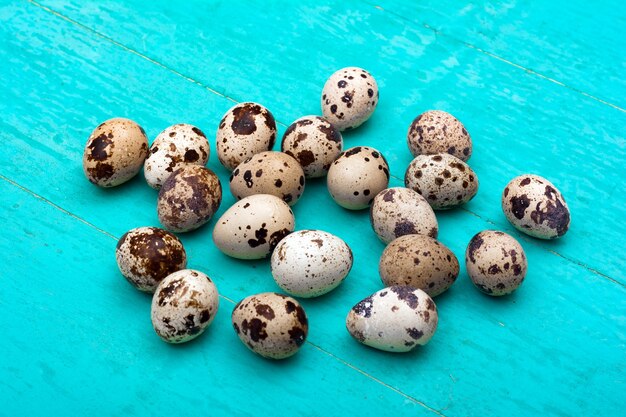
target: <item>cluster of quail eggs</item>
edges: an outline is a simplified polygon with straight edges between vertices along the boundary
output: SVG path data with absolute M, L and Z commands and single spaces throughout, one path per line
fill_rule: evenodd
M 361 343 L 384 351 L 405 352 L 427 343 L 436 331 L 438 319 L 434 298 L 452 286 L 460 273 L 459 261 L 453 252 L 437 239 L 439 228 L 435 211 L 453 209 L 471 200 L 478 193 L 479 179 L 467 162 L 473 153 L 472 139 L 462 123 L 451 114 L 438 110 L 426 111 L 410 123 L 406 140 L 414 158 L 405 171 L 404 186 L 389 188 L 390 166 L 380 150 L 360 145 L 344 150 L 342 131 L 360 126 L 373 114 L 379 99 L 378 85 L 370 72 L 351 66 L 329 76 L 321 95 L 322 116 L 303 116 L 292 123 L 283 135 L 280 152 L 272 151 L 277 135 L 276 122 L 268 108 L 256 103 L 240 103 L 228 110 L 219 123 L 215 145 L 220 163 L 231 172 L 228 189 L 237 200 L 216 222 L 212 234 L 214 244 L 222 253 L 241 260 L 270 258 L 272 278 L 285 294 L 270 292 L 250 295 L 235 305 L 231 317 L 234 330 L 245 346 L 263 357 L 281 359 L 295 354 L 306 340 L 309 325 L 307 315 L 297 298 L 319 297 L 330 292 L 343 282 L 353 266 L 353 252 L 342 238 L 321 230 L 296 230 L 292 206 L 303 197 L 307 179 L 327 176 L 328 193 L 337 204 L 349 210 L 369 209 L 372 230 L 386 246 L 377 265 L 383 288 L 356 303 L 347 313 L 346 328 Z M 187 268 L 187 253 L 176 234 L 191 231 L 209 222 L 221 205 L 223 189 L 218 176 L 206 166 L 211 151 L 208 139 L 199 128 L 185 123 L 167 127 L 149 146 L 145 131 L 132 120 L 117 118 L 102 123 L 90 134 L 83 156 L 84 173 L 91 182 L 102 187 L 115 187 L 133 178 L 142 168 L 148 185 L 159 191 L 156 206 L 161 227 L 136 227 L 122 236 L 116 247 L 116 260 L 122 274 L 136 289 L 153 294 L 150 317 L 156 334 L 168 343 L 183 343 L 200 335 L 210 325 L 218 311 L 219 297 L 215 283 L 205 273 Z M 535 175 L 521 175 L 511 180 L 502 193 L 502 209 L 514 228 L 536 238 L 551 239 L 565 235 L 571 218 L 563 196 L 550 181 Z M 518 288 L 527 274 L 527 259 L 521 244 L 512 236 L 498 230 L 485 230 L 472 237 L 465 254 L 466 271 L 477 289 L 493 297 L 509 294 Z

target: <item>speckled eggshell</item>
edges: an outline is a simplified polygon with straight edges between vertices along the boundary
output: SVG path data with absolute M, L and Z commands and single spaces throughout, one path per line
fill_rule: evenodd
M 154 189 L 160 189 L 164 181 L 177 169 L 185 165 L 189 164 L 205 166 L 208 160 L 210 152 L 209 144 L 207 139 L 203 132 L 197 127 L 187 124 L 177 124 L 167 128 L 159 134 L 152 144 L 147 158 L 144 164 L 144 175 L 147 182 Z
M 306 178 L 312 178 L 321 177 L 326 175 L 330 166 L 339 156 L 343 148 L 343 140 L 339 130 L 324 118 L 316 116 L 306 116 L 297 120 L 288 127 L 283 137 L 281 145 L 281 150 L 295 158 L 303 168 Z
M 277 196 L 290 205 L 296 204 L 304 191 L 305 185 L 305 177 L 301 166 L 293 157 L 283 152 L 266 151 L 257 154 L 238 165 L 232 173 L 230 179 L 230 189 L 233 195 L 239 200 L 248 196 L 256 194 L 269 194 Z
M 486 230 L 475 235 L 471 240 L 467 248 L 465 256 L 466 269 L 473 283 L 481 292 L 493 296 L 500 296 L 509 294 L 516 290 L 522 283 L 525 277 L 528 265 L 525 253 L 518 241 L 511 236 L 501 231 Z
M 273 253 L 271 259 L 271 269 L 275 282 L 286 292 L 293 296 L 309 298 L 325 294 L 336 288 L 345 278 L 351 270 L 353 259 L 352 251 L 346 243 L 338 237 L 329 233 L 317 230 L 304 230 L 290 234 L 280 241 Z
M 424 197 L 411 189 L 401 187 L 387 188 L 376 195 L 370 209 L 370 220 L 374 231 L 385 244 L 401 236 L 409 234 L 421 234 L 436 238 L 438 234 L 438 223 L 433 210 Z
M 295 229 L 295 221 L 293 213 L 289 206 L 281 199 L 275 196 L 266 194 L 257 194 L 245 198 L 237 202 L 226 211 L 216 223 L 213 232 L 213 240 L 216 246 L 224 253 L 229 256 L 241 259 L 260 259 L 269 256 L 279 242 Z
M 179 232 L 187 232 L 198 228 L 208 222 L 221 205 L 222 191 L 220 181 L 213 171 L 199 165 L 186 165 L 176 170 L 163 184 L 158 195 L 157 211 L 160 222 L 170 231 Z
M 338 204 L 347 209 L 356 210 L 367 208 L 377 194 L 388 186 L 389 180 L 389 168 L 387 162 L 382 154 L 374 148 L 360 146 L 347 149 L 330 167 L 327 178 L 327 186 L 332 197 Z
M 185 269 L 171 274 L 161 281 L 154 294 L 151 307 L 151 318 L 154 329 L 159 337 L 168 343 L 181 343 L 189 341 L 199 336 L 212 322 L 218 310 L 219 304 L 219 298 L 217 288 L 208 276 L 201 272 L 189 269 Z
M 340 70 L 331 75 L 325 84 L 322 92 L 321 103 L 323 116 L 341 131 L 351 128 L 356 128 L 370 118 L 374 111 L 379 99 L 379 92 L 377 84 L 371 74 L 362 68 L 354 67 L 348 67 Z
M 475 196 L 478 190 L 478 178 L 472 169 L 463 161 L 447 153 L 433 155 L 418 155 L 409 165 L 405 174 L 405 186 L 424 196 L 434 210 L 450 209 L 468 202 Z
M 275 142 L 276 136 L 276 125 L 274 117 L 268 109 L 257 103 L 246 102 L 237 104 L 226 112 L 219 125 L 216 136 L 216 146 L 219 162 L 230 171 L 245 160 L 260 152 L 271 150 Z
M 536 175 L 526 174 L 517 177 L 510 181 L 504 190 L 502 197 L 502 208 L 509 222 L 517 229 L 531 236 L 542 239 L 553 239 L 561 237 L 568 231 L 570 224 L 570 211 L 561 193 L 549 180 Z
M 187 263 L 187 258 L 185 250 L 180 240 L 174 235 L 162 229 L 151 227 L 141 227 L 130 230 L 119 239 L 116 249 L 116 260 L 121 273 L 133 286 L 142 291 L 153 292 L 161 280 L 172 273 L 185 268 Z
M 133 178 L 140 170 L 148 153 L 148 141 L 144 129 L 132 120 L 121 118 L 115 118 L 106 121 L 98 126 L 90 135 L 84 150 L 83 159 L 83 171 L 90 182 L 102 187 L 113 187 L 121 184 Z
M 232 321 L 235 331 L 242 342 L 252 351 L 266 358 L 277 359 L 283 359 L 294 355 L 305 342 L 308 332 L 308 320 L 304 310 L 297 300 L 281 294 L 270 292 L 253 295 L 245 298 L 236 305 L 232 314 Z
M 392 286 L 381 290 L 362 300 L 351 309 L 346 320 L 346 325 L 349 332 L 356 340 L 366 345 L 380 350 L 392 352 L 407 352 L 419 345 L 425 345 L 432 337 L 436 331 L 438 320 L 437 310 L 434 302 L 424 291 L 407 286 Z
M 421 289 L 432 297 L 439 295 L 448 289 L 457 279 L 459 272 L 459 263 L 455 255 L 445 245 L 430 237 L 422 235 L 405 235 L 391 242 L 384 250 L 379 263 L 379 271 L 382 281 L 386 286 L 401 285 L 407 285 Z
M 450 114 L 446 112 L 437 110 L 431 110 L 420 115 L 414 119 L 409 129 L 407 137 L 409 148 L 413 156 L 446 153 L 450 154 L 464 161 L 468 161 L 472 153 L 472 141 L 470 136 L 460 121 Z

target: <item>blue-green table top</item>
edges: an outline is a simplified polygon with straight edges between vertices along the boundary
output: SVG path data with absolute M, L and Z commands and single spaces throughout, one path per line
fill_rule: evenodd
M 0 222 L 1 284 L 0 415 L 358 415 L 593 415 L 622 416 L 626 399 L 626 291 L 625 287 L 626 177 L 626 3 L 617 1 L 489 2 L 438 1 L 234 2 L 105 1 L 49 0 L 34 1 L 0 0 Z M 209 134 L 213 151 L 208 165 L 226 185 L 229 173 L 218 164 L 212 137 L 223 113 L 237 101 L 257 101 L 267 106 L 277 118 L 280 136 L 296 117 L 319 113 L 319 95 L 327 75 L 344 66 L 363 66 L 375 76 L 380 87 L 380 104 L 368 124 L 344 135 L 345 146 L 370 145 L 382 151 L 389 161 L 394 186 L 400 185 L 411 156 L 404 139 L 412 118 L 429 108 L 447 110 L 462 120 L 475 141 L 470 164 L 481 180 L 477 197 L 461 209 L 438 213 L 441 240 L 462 260 L 468 240 L 481 229 L 497 228 L 518 237 L 528 255 L 529 271 L 524 285 L 510 297 L 492 300 L 473 289 L 462 264 L 458 283 L 436 300 L 441 321 L 430 344 L 405 356 L 380 352 L 355 343 L 344 328 L 348 308 L 381 287 L 376 265 L 384 247 L 371 230 L 367 211 L 349 212 L 333 203 L 322 180 L 308 182 L 302 199 L 294 208 L 297 229 L 319 228 L 341 236 L 353 249 L 356 265 L 340 288 L 321 298 L 302 301 L 311 324 L 308 341 L 296 357 L 280 362 L 265 361 L 246 350 L 230 327 L 232 303 L 252 293 L 278 290 L 271 277 L 268 261 L 240 261 L 226 257 L 213 246 L 210 236 L 215 221 L 235 200 L 227 191 L 218 215 L 203 229 L 180 236 L 189 255 L 189 266 L 211 275 L 221 294 L 220 312 L 206 334 L 183 346 L 169 346 L 155 336 L 150 323 L 150 297 L 133 290 L 118 272 L 113 255 L 117 238 L 130 228 L 158 224 L 155 193 L 140 176 L 113 190 L 91 186 L 82 174 L 81 154 L 89 132 L 102 121 L 115 116 L 139 121 L 152 140 L 164 127 L 179 122 L 193 123 Z M 539 241 L 519 234 L 507 222 L 499 205 L 501 190 L 511 177 L 528 172 L 546 176 L 563 192 L 572 212 L 572 229 L 559 241 Z

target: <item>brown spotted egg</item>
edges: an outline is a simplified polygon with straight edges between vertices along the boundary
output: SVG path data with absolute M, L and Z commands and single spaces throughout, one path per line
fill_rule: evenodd
M 339 156 L 342 151 L 343 145 L 343 140 L 341 134 L 332 124 L 322 117 L 314 116 L 306 116 L 297 120 L 288 127 L 282 139 L 281 150 L 286 153 L 292 156 L 299 162 L 303 169 L 306 178 L 314 178 L 326 175 L 330 166 Z
M 352 251 L 342 239 L 329 233 L 318 230 L 305 230 L 292 233 L 280 241 L 273 252 L 271 259 L 271 270 L 275 281 L 279 287 L 291 295 L 306 298 L 319 296 L 329 292 L 341 284 L 351 270 L 353 259 Z
M 348 67 L 340 70 L 331 75 L 326 82 L 322 92 L 321 103 L 323 116 L 341 131 L 351 128 L 356 128 L 370 118 L 374 111 L 378 102 L 379 94 L 377 83 L 370 73 L 359 67 Z
M 350 334 L 358 341 L 366 345 L 380 350 L 392 352 L 407 352 L 419 345 L 425 345 L 432 337 L 436 331 L 438 320 L 437 310 L 434 302 L 424 291 L 407 286 L 392 286 L 383 289 L 362 300 L 351 309 L 346 320 L 346 326 Z
M 185 269 L 171 274 L 161 281 L 154 294 L 151 307 L 151 317 L 154 330 L 161 339 L 170 343 L 181 343 L 189 341 L 197 337 L 204 332 L 214 319 L 219 307 L 219 298 L 217 288 L 208 276 L 201 272 L 189 269 Z
M 102 187 L 113 187 L 121 184 L 129 180 L 139 172 L 148 153 L 148 142 L 145 132 L 141 126 L 131 120 L 122 118 L 115 118 L 106 121 L 98 126 L 90 135 L 84 150 L 83 159 L 83 171 L 90 182 Z
M 437 110 L 433 110 L 423 113 L 414 119 L 409 129 L 407 137 L 409 148 L 413 156 L 446 153 L 450 154 L 466 162 L 471 157 L 472 151 L 472 141 L 467 131 L 461 122 L 449 113 Z
M 229 256 L 241 259 L 260 259 L 269 256 L 279 242 L 295 229 L 295 221 L 293 213 L 289 206 L 281 199 L 275 196 L 266 194 L 257 194 L 242 199 L 229 208 L 216 223 L 213 232 L 213 240 L 216 246 L 224 253 Z
M 438 210 L 449 209 L 465 203 L 472 199 L 478 191 L 478 180 L 476 174 L 465 162 L 447 153 L 432 155 L 418 155 L 409 165 L 405 174 L 405 187 L 412 189 L 425 197 L 433 209 Z
M 308 332 L 308 320 L 304 310 L 296 299 L 277 293 L 268 292 L 254 295 L 245 298 L 236 305 L 232 313 L 232 324 L 240 340 L 252 351 L 266 358 L 277 359 L 283 359 L 294 355 L 305 342 Z
M 159 192 L 157 206 L 159 221 L 169 230 L 176 232 L 187 232 L 198 228 L 208 222 L 218 209 L 221 203 L 222 193 L 220 181 L 213 171 L 199 165 L 185 165 L 174 172 L 163 184 Z
M 277 196 L 290 205 L 296 204 L 304 191 L 305 183 L 305 178 L 303 170 L 299 163 L 291 156 L 283 152 L 267 151 L 257 154 L 238 165 L 232 173 L 230 179 L 230 189 L 233 195 L 239 200 L 245 197 L 256 194 L 269 194 Z
M 170 274 L 186 267 L 187 259 L 185 250 L 180 240 L 173 234 L 161 229 L 153 227 L 141 227 L 130 230 L 119 239 L 116 249 L 116 258 L 118 266 L 122 274 L 133 286 L 142 291 L 153 292 L 161 280 Z
M 342 153 L 338 159 L 331 165 L 327 177 L 327 186 L 332 198 L 341 206 L 348 209 L 355 210 L 367 208 L 377 194 L 388 186 L 389 178 L 389 166 L 381 153 L 372 147 L 358 146 L 349 149 Z
M 420 235 L 406 235 L 393 240 L 384 250 L 379 263 L 379 273 L 385 286 L 406 285 L 421 289 L 432 297 L 439 295 L 448 289 L 457 279 L 459 272 L 459 263 L 454 253 L 444 245 L 431 237 Z
M 467 272 L 475 286 L 483 293 L 494 296 L 502 296 L 513 292 L 520 286 L 524 279 L 527 271 L 527 261 L 525 253 L 518 241 L 511 236 L 503 232 L 490 230 L 486 230 L 475 235 L 471 240 L 467 248 L 465 258 Z
M 438 223 L 433 210 L 424 197 L 411 189 L 400 187 L 386 189 L 377 194 L 370 209 L 370 220 L 375 233 L 383 242 L 388 243 L 401 236 L 409 234 L 421 234 L 436 238 L 438 234 Z
M 502 208 L 507 218 L 515 228 L 533 237 L 544 239 L 554 239 L 562 236 L 568 231 L 570 224 L 570 212 L 567 204 L 561 193 L 551 182 L 544 178 L 536 175 L 525 174 L 512 179 L 505 188 L 502 197 Z
M 216 146 L 219 162 L 230 171 L 245 160 L 260 152 L 271 150 L 275 142 L 277 129 L 274 117 L 268 109 L 257 103 L 246 102 L 237 104 L 226 112 L 219 125 L 216 137 Z
M 149 153 L 144 165 L 144 175 L 147 182 L 151 187 L 158 190 L 166 179 L 177 169 L 186 164 L 192 164 L 201 166 L 205 166 L 208 160 L 210 152 L 208 140 L 202 131 L 197 127 L 187 124 L 177 124 L 167 128 L 160 133 L 151 145 Z

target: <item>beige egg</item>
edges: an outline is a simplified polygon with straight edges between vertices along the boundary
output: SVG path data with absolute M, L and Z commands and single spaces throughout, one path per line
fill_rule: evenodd
M 281 150 L 295 158 L 303 168 L 306 178 L 312 178 L 321 177 L 327 174 L 331 164 L 338 158 L 342 151 L 343 145 L 343 140 L 340 132 L 332 124 L 322 117 L 314 116 L 306 116 L 297 120 L 288 127 L 282 139 Z
M 161 280 L 172 273 L 185 268 L 187 263 L 187 258 L 185 250 L 181 242 L 174 234 L 155 227 L 141 227 L 130 230 L 119 239 L 116 248 L 116 260 L 121 273 L 133 286 L 142 291 L 153 292 Z
M 189 124 L 176 124 L 167 128 L 160 133 L 152 144 L 147 158 L 144 164 L 144 175 L 147 182 L 151 187 L 158 190 L 166 179 L 177 169 L 185 165 L 192 164 L 194 165 L 205 166 L 208 160 L 210 152 L 209 144 L 207 139 L 203 132 L 198 128 Z
M 98 126 L 90 135 L 84 150 L 83 159 L 83 170 L 89 181 L 101 187 L 113 187 L 121 184 L 131 179 L 140 171 L 148 152 L 148 141 L 144 129 L 132 120 L 121 118 L 115 118 L 106 121 Z
M 510 181 L 505 188 L 502 197 L 502 208 L 507 218 L 515 228 L 533 237 L 544 239 L 554 239 L 563 236 L 569 229 L 571 217 L 568 206 L 560 191 L 549 180 L 536 175 L 525 174 L 517 177 Z
M 299 163 L 291 156 L 282 152 L 266 151 L 257 154 L 238 165 L 232 173 L 230 179 L 230 189 L 233 195 L 239 200 L 248 196 L 256 194 L 269 194 L 277 196 L 290 205 L 296 204 L 304 191 L 305 183 L 304 173 Z
M 343 240 L 336 236 L 320 230 L 303 230 L 290 234 L 280 241 L 272 254 L 271 261 L 271 270 L 275 281 L 283 290 L 291 295 L 301 297 L 316 297 L 327 293 L 334 289 L 342 283 L 352 268 L 353 258 L 351 249 Z
M 409 165 L 405 174 L 405 186 L 424 196 L 434 210 L 450 209 L 463 204 L 472 199 L 478 191 L 478 178 L 472 169 L 463 161 L 447 153 L 433 155 L 419 155 Z
M 432 297 L 439 295 L 448 289 L 457 279 L 459 272 L 459 263 L 455 255 L 444 245 L 431 237 L 413 234 L 402 236 L 392 241 L 384 250 L 379 263 L 379 273 L 385 286 L 402 285 L 408 285 L 422 290 Z
M 252 351 L 266 358 L 277 359 L 284 359 L 297 353 L 305 341 L 308 333 L 308 321 L 306 313 L 298 301 L 291 297 L 276 293 L 268 292 L 254 295 L 245 298 L 236 305 L 232 313 L 232 321 L 234 329 L 241 341 Z
M 443 153 L 448 153 L 466 162 L 471 157 L 472 151 L 472 141 L 470 136 L 461 122 L 449 113 L 437 110 L 431 110 L 420 115 L 414 119 L 409 129 L 407 137 L 409 148 L 413 156 L 424 155 L 431 155 Z
M 486 230 L 475 235 L 471 240 L 467 248 L 465 258 L 467 272 L 475 286 L 484 293 L 493 296 L 500 296 L 509 294 L 517 289 L 523 281 L 527 272 L 527 261 L 525 253 L 518 241 L 511 236 L 503 232 L 490 230 Z
M 246 102 L 235 105 L 225 113 L 219 125 L 216 136 L 216 146 L 219 162 L 230 171 L 245 160 L 260 152 L 271 150 L 275 142 L 276 136 L 276 125 L 274 117 L 268 109 L 257 103 Z
M 388 243 L 401 236 L 409 234 L 421 234 L 436 238 L 438 234 L 438 223 L 433 210 L 424 197 L 411 189 L 401 187 L 387 188 L 376 195 L 370 209 L 370 220 L 374 231 L 383 242 Z
M 346 326 L 351 336 L 361 343 L 380 350 L 392 352 L 408 352 L 420 345 L 424 345 L 429 342 L 436 330 L 438 322 L 437 310 L 434 302 L 424 291 L 407 286 L 392 286 L 381 290 L 362 300 L 351 309 L 346 319 Z
M 373 113 L 379 100 L 379 92 L 377 84 L 371 74 L 362 68 L 348 67 L 339 70 L 330 76 L 326 82 L 322 92 L 321 103 L 323 116 L 341 131 L 351 128 L 356 128 L 368 120 Z
M 219 307 L 219 295 L 215 285 L 208 276 L 201 272 L 189 269 L 185 269 L 171 274 L 161 281 L 154 294 L 151 306 L 151 318 L 154 330 L 160 338 L 169 343 L 181 343 L 189 341 L 197 337 L 204 332 L 214 319 Z
M 213 240 L 216 246 L 224 253 L 229 256 L 241 259 L 260 259 L 269 256 L 279 242 L 295 229 L 295 221 L 293 213 L 289 206 L 281 199 L 275 196 L 266 194 L 257 194 L 242 199 L 229 208 L 216 223 L 213 232 Z
M 158 195 L 157 210 L 159 221 L 169 230 L 176 232 L 187 232 L 198 228 L 208 222 L 219 208 L 222 196 L 222 191 L 219 179 L 210 169 L 196 165 L 185 165 L 174 172 L 163 184 Z
M 366 209 L 377 194 L 388 186 L 389 180 L 389 168 L 387 162 L 382 154 L 374 148 L 360 146 L 347 149 L 330 167 L 327 178 L 327 186 L 332 198 L 342 207 L 353 210 Z

